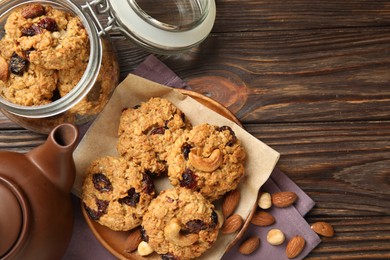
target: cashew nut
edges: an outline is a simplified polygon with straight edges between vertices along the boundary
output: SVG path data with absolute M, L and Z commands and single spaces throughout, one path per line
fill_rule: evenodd
M 201 171 L 208 172 L 212 172 L 215 170 L 222 164 L 223 160 L 223 155 L 219 149 L 215 149 L 210 155 L 209 157 L 202 157 L 195 154 L 191 152 L 189 154 L 189 161 L 192 166 L 197 169 Z
M 188 234 L 184 235 L 180 233 L 181 229 L 179 220 L 177 218 L 173 218 L 167 225 L 164 230 L 167 239 L 177 245 L 184 247 L 189 246 L 193 244 L 198 241 L 200 235 L 196 234 Z

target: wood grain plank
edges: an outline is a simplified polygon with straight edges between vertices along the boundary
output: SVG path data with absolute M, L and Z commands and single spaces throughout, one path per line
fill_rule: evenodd
M 245 123 L 258 122 L 302 122 L 323 121 L 388 120 L 390 105 L 390 54 L 390 29 L 362 30 L 358 29 L 287 32 L 253 33 L 225 35 L 212 35 L 203 45 L 189 53 L 161 59 L 182 78 L 187 81 L 192 89 L 212 97 L 226 106 Z
M 390 176 L 387 171 L 390 164 L 390 122 L 346 122 L 344 123 L 288 124 L 254 124 L 244 125 L 247 131 L 281 153 L 281 157 L 277 166 L 292 179 L 316 201 L 316 206 L 311 213 L 316 216 L 355 216 L 363 217 L 367 216 L 390 215 Z
M 217 8 L 217 13 L 216 22 L 212 32 L 262 31 L 269 30 L 281 30 L 327 28 L 373 27 L 386 26 L 390 25 L 390 4 L 387 0 L 372 1 L 362 0 L 340 1 L 335 0 L 321 1 L 293 0 L 288 2 L 281 0 L 251 0 L 243 2 L 239 0 L 230 0 L 228 1 L 216 0 Z
M 216 8 L 217 13 L 215 23 L 212 31 L 215 33 L 236 32 L 272 31 L 287 30 L 304 30 L 309 29 L 371 27 L 390 26 L 390 3 L 385 0 L 361 0 L 341 1 L 333 0 L 323 1 L 293 0 L 288 2 L 281 0 L 246 0 L 244 4 L 241 0 L 216 0 Z M 99 20 L 105 27 L 108 22 L 107 14 L 98 15 Z M 75 0 L 80 4 L 85 4 L 85 0 Z M 112 35 L 119 35 L 119 32 L 111 32 Z

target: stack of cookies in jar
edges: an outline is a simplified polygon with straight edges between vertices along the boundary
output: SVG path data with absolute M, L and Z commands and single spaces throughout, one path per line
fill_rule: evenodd
M 140 235 L 136 247 L 129 250 L 137 250 L 140 255 L 145 256 L 154 252 L 160 255 L 164 259 L 192 259 L 200 256 L 212 247 L 220 234 L 225 216 L 217 209 L 214 203 L 227 194 L 236 190 L 244 175 L 245 150 L 241 142 L 230 127 L 213 125 L 206 123 L 193 126 L 184 113 L 169 101 L 163 98 L 152 98 L 132 108 L 127 108 L 122 111 L 119 122 L 117 148 L 118 156 L 109 156 L 98 158 L 91 163 L 84 178 L 82 189 L 82 200 L 85 210 L 91 219 L 115 231 L 138 231 Z M 170 188 L 157 192 L 153 182 L 162 178 L 167 178 L 171 184 Z

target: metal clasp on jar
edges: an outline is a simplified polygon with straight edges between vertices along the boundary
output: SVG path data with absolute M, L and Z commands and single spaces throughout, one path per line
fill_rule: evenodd
M 83 6 L 82 4 L 81 7 L 84 11 L 90 12 L 89 13 L 94 22 L 97 27 L 98 35 L 102 36 L 106 35 L 109 31 L 114 30 L 118 30 L 122 31 L 120 27 L 116 22 L 115 18 L 111 16 L 110 11 L 111 7 L 110 6 L 106 0 L 94 0 L 90 2 L 86 2 Z M 101 23 L 98 18 L 99 17 L 97 16 L 102 14 L 107 14 L 108 16 L 108 21 L 106 27 L 104 27 Z

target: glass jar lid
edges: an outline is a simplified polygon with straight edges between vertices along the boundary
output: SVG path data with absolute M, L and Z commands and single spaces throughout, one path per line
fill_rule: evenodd
M 187 50 L 201 43 L 208 35 L 213 27 L 216 15 L 216 8 L 214 0 L 168 0 L 164 1 L 144 0 L 96 0 L 85 4 L 83 8 L 88 9 L 93 12 L 91 6 L 95 6 L 98 13 L 108 13 L 109 17 L 107 27 L 99 26 L 103 30 L 99 33 L 104 33 L 110 30 L 117 30 L 139 45 L 155 53 L 166 54 L 175 53 Z

